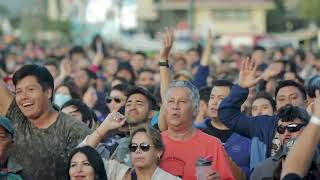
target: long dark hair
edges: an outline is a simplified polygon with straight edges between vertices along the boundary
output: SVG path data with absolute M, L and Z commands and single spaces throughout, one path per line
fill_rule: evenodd
M 68 162 L 68 175 L 69 173 L 70 165 L 72 157 L 77 153 L 80 152 L 84 154 L 87 158 L 89 162 L 93 168 L 95 172 L 95 180 L 107 180 L 107 177 L 104 165 L 102 159 L 98 153 L 95 149 L 89 146 L 85 146 L 83 147 L 77 148 L 70 154 Z M 68 176 L 68 179 L 70 180 L 70 176 Z

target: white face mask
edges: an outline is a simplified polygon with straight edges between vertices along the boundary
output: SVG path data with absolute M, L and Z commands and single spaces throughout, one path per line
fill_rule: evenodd
M 61 93 L 56 93 L 54 97 L 54 103 L 59 106 L 60 109 L 65 103 L 71 99 L 71 96 L 70 95 L 66 95 Z

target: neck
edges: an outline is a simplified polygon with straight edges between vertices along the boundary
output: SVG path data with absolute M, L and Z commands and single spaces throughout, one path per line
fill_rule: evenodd
M 48 110 L 43 113 L 42 114 L 40 117 L 34 119 L 30 119 L 35 126 L 40 129 L 45 129 L 49 127 L 51 125 L 56 121 L 58 116 L 58 113 L 59 112 L 55 111 L 51 106 Z
M 195 129 L 191 126 L 190 126 L 187 128 L 176 129 L 172 128 L 168 128 L 168 133 L 169 137 L 175 140 L 185 140 L 189 139 L 193 136 L 196 131 L 196 129 Z
M 137 179 L 142 180 L 150 180 L 152 177 L 157 167 L 157 165 L 155 164 L 150 166 L 149 166 L 145 168 L 135 168 L 135 171 L 137 175 Z
M 229 130 L 229 128 L 224 125 L 218 118 L 212 118 L 211 121 L 212 126 L 220 130 Z

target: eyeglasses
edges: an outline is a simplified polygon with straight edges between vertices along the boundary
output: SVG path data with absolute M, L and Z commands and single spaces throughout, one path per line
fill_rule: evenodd
M 149 151 L 150 147 L 154 146 L 146 143 L 142 143 L 138 145 L 139 144 L 133 143 L 129 145 L 129 148 L 130 152 L 136 152 L 136 151 L 138 148 L 139 146 L 140 148 L 143 152 L 145 152 Z
M 120 103 L 122 99 L 117 97 L 108 97 L 107 96 L 106 101 L 108 104 L 111 103 L 112 99 L 113 100 L 117 103 Z
M 305 124 L 290 124 L 286 126 L 281 126 L 281 125 L 277 127 L 277 132 L 280 134 L 284 134 L 287 129 L 290 133 L 291 133 L 299 131 L 301 128 L 305 126 Z

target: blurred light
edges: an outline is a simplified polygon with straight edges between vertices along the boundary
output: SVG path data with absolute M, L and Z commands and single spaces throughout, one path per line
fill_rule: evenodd
M 106 16 L 107 10 L 111 7 L 112 3 L 112 0 L 89 0 L 88 4 L 87 4 L 85 16 L 86 22 L 95 24 L 96 23 L 102 23 L 106 20 Z

